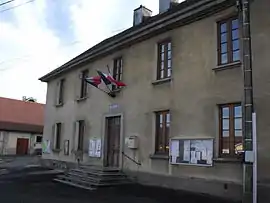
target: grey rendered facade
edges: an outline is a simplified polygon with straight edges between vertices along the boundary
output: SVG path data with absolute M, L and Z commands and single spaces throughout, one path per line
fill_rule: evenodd
M 106 148 L 104 146 L 106 141 L 105 118 L 110 116 L 121 115 L 120 151 L 142 164 L 140 167 L 119 152 L 120 168 L 137 176 L 138 180 L 146 184 L 152 184 L 228 197 L 241 200 L 242 190 L 243 169 L 241 161 L 223 158 L 219 158 L 219 124 L 218 105 L 243 101 L 243 77 L 241 63 L 237 63 L 232 66 L 221 67 L 217 65 L 217 22 L 237 13 L 236 2 L 228 0 L 212 0 L 188 3 L 177 10 L 165 14 L 139 26 L 103 42 L 42 78 L 48 85 L 45 115 L 44 140 L 52 139 L 54 124 L 59 122 L 63 123 L 61 141 L 70 140 L 70 155 L 64 155 L 63 150 L 43 155 L 43 160 L 49 162 L 53 160 L 76 163 L 77 159 L 74 150 L 77 137 L 74 123 L 79 120 L 84 120 L 86 124 L 84 139 L 83 163 L 103 166 Z M 251 25 L 253 58 L 254 106 L 257 114 L 258 154 L 258 182 L 259 192 L 267 191 L 270 183 L 270 159 L 269 154 L 270 146 L 269 142 L 270 121 L 268 117 L 270 109 L 269 105 L 270 97 L 269 59 L 270 51 L 270 4 L 268 0 L 257 0 L 251 3 Z M 163 156 L 155 156 L 155 112 L 160 110 L 170 110 L 171 116 L 170 137 L 214 138 L 214 162 L 213 167 L 203 167 L 183 165 L 170 165 L 168 159 Z M 106 72 L 108 64 L 112 68 L 113 59 L 121 55 L 123 59 L 123 80 L 128 86 L 120 92 L 115 99 L 88 85 L 88 96 L 82 100 L 78 99 L 81 82 L 79 76 L 82 70 L 89 69 L 89 75 L 95 75 L 96 68 Z M 169 80 L 161 81 L 156 81 L 157 69 L 157 43 L 167 38 L 171 39 L 172 47 L 172 76 Z M 89 158 L 88 153 L 88 142 L 91 137 L 102 138 L 102 158 Z M 57 83 L 61 79 L 65 79 L 64 96 L 62 107 L 55 106 Z M 139 137 L 139 145 L 137 150 L 130 150 L 125 143 L 125 138 L 135 134 Z M 112 104 L 117 104 L 118 108 L 110 109 Z M 160 21 L 160 25 L 154 24 Z

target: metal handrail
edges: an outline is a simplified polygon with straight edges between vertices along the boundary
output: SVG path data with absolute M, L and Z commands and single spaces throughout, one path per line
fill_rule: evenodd
M 139 162 L 138 162 L 123 152 L 122 153 L 123 155 L 130 160 L 136 164 L 141 166 L 142 164 Z

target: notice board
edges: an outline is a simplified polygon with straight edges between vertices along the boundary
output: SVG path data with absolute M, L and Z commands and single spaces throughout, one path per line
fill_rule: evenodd
M 171 139 L 170 142 L 170 164 L 178 164 L 195 165 L 208 166 L 212 166 L 213 164 L 213 139 L 182 139 L 178 138 L 176 139 Z
M 97 139 L 96 138 L 92 139 L 89 139 L 89 148 L 88 155 L 91 157 L 99 157 L 97 158 L 101 157 L 101 139 Z

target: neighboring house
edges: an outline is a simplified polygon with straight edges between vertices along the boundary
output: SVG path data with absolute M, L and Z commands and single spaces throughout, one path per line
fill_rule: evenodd
M 238 15 L 237 1 L 231 0 L 188 0 L 162 13 L 167 8 L 161 7 L 161 14 L 149 18 L 151 12 L 143 6 L 135 10 L 134 26 L 98 44 L 40 79 L 48 84 L 45 112 L 44 140 L 50 141 L 51 153 L 43 154 L 44 161 L 48 164 L 57 161 L 76 163 L 79 157 L 82 163 L 103 166 L 117 167 L 136 175 L 139 181 L 145 183 L 241 199 L 243 179 L 242 144 L 243 133 L 242 126 L 243 75 L 241 57 L 240 26 Z M 269 62 L 270 50 L 270 23 L 269 0 L 255 0 L 251 6 L 251 24 L 254 77 L 254 107 L 257 113 L 258 181 L 260 187 L 270 183 L 269 135 L 270 129 L 270 76 Z M 127 87 L 120 90 L 115 98 L 110 97 L 97 89 L 85 83 L 81 77 L 96 75 L 96 68 L 106 73 L 108 64 L 115 76 L 126 83 Z M 171 145 L 173 154 L 169 157 L 169 140 L 171 139 L 187 141 Z M 101 145 L 96 148 L 97 154 L 93 152 L 93 139 L 101 140 Z M 204 139 L 208 140 L 199 151 L 198 143 Z M 213 141 L 211 150 L 211 138 Z M 89 149 L 89 139 L 91 144 Z
M 41 153 L 41 147 L 43 130 L 44 110 L 44 104 L 35 103 L 0 97 L 0 155 L 23 155 Z

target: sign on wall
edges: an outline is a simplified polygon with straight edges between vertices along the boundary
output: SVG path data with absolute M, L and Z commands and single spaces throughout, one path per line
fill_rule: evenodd
M 101 157 L 101 139 L 97 139 L 96 138 L 92 139 L 89 139 L 89 151 L 88 153 L 89 157 L 99 157 L 97 158 Z
M 65 140 L 64 143 L 64 155 L 69 155 L 69 140 Z
M 171 139 L 170 144 L 170 164 L 180 164 L 195 165 L 212 166 L 213 162 L 213 139 Z
M 44 140 L 42 143 L 42 152 L 45 154 L 50 154 L 51 153 L 50 140 Z

